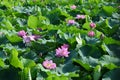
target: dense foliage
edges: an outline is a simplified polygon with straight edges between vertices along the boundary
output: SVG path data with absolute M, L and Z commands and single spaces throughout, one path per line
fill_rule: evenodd
M 120 78 L 120 0 L 0 0 L 0 80 L 119 80 Z

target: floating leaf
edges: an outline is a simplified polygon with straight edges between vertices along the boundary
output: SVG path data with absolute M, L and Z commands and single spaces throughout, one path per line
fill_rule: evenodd
M 91 28 L 90 27 L 90 23 L 88 22 L 86 23 L 84 23 L 82 27 L 85 29 L 90 30 Z
M 8 35 L 10 34 L 6 35 L 7 39 L 11 42 L 21 42 L 22 40 L 22 38 L 17 35 L 12 34 L 14 35 Z
M 9 61 L 10 61 L 10 64 L 16 68 L 18 68 L 23 69 L 23 65 L 21 61 L 20 61 L 18 57 L 18 53 L 16 49 L 12 49 L 12 50 Z
M 102 80 L 119 80 L 120 78 L 119 74 L 120 72 L 120 68 L 116 69 L 115 69 L 108 72 L 104 74 Z
M 37 17 L 36 17 L 32 15 L 30 17 L 29 15 L 28 22 L 28 26 L 33 29 L 36 29 L 38 24 L 38 20 Z
M 4 65 L 5 65 L 3 60 L 0 58 L 0 67 L 4 67 Z
M 103 6 L 103 9 L 110 17 L 112 14 L 115 10 L 116 9 L 111 6 Z
M 24 68 L 22 72 L 21 73 L 21 79 L 24 80 L 32 80 L 30 68 Z
M 95 80 L 99 80 L 101 75 L 101 67 L 102 66 L 98 65 L 94 68 L 93 79 Z
M 86 70 L 89 71 L 93 70 L 92 69 L 92 67 L 88 64 L 80 60 L 74 59 L 73 58 L 73 62 L 77 63 Z
M 118 58 L 107 55 L 103 55 L 99 60 L 99 61 L 102 66 L 107 65 L 113 63 L 117 65 L 120 65 L 120 59 Z
M 36 64 L 33 60 L 21 58 L 21 62 L 23 63 L 24 67 L 28 67 L 31 68 L 35 66 Z

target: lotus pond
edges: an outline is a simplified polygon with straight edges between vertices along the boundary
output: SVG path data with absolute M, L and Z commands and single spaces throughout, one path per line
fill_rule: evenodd
M 0 80 L 120 80 L 120 0 L 0 0 Z

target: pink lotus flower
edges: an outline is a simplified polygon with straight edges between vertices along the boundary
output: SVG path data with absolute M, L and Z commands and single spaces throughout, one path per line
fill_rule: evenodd
M 89 33 L 88 31 L 88 36 L 90 37 L 94 37 L 95 35 L 94 31 L 90 31 Z
M 32 36 L 23 36 L 23 40 L 25 43 L 29 43 L 31 41 L 35 41 L 35 36 L 31 35 Z
M 90 22 L 90 27 L 93 28 L 97 27 L 96 26 L 96 24 L 92 22 L 91 24 Z
M 52 62 L 54 61 L 50 60 L 46 60 L 43 62 L 43 66 L 47 69 L 55 69 L 56 68 L 56 64 Z
M 72 25 L 76 23 L 75 22 L 74 20 L 68 20 L 68 24 Z
M 56 49 L 56 54 L 55 55 L 59 57 L 68 57 L 68 55 L 70 52 L 68 50 L 68 46 L 69 45 L 65 44 L 61 46 L 61 48 Z
M 25 37 L 27 33 L 23 30 L 22 30 L 18 32 L 18 36 L 23 37 L 24 35 Z
M 76 7 L 77 6 L 73 5 L 69 7 L 72 9 L 76 9 Z
M 23 40 L 25 43 L 29 43 L 30 41 L 34 41 L 38 39 L 39 38 L 41 37 L 37 35 L 31 35 L 29 36 L 23 36 Z
M 23 36 L 23 40 L 25 43 L 29 43 L 31 40 L 30 36 Z
M 76 19 L 85 19 L 85 15 L 79 15 L 79 13 L 76 17 Z

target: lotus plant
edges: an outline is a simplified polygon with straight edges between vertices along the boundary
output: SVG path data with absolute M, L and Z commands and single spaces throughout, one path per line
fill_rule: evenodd
M 40 36 L 38 35 L 28 35 L 26 34 L 28 33 L 23 30 L 22 30 L 18 32 L 18 36 L 22 37 L 23 39 L 24 44 L 25 43 L 30 43 L 28 42 L 34 41 L 40 38 Z
M 74 25 L 76 23 L 75 20 L 68 20 L 68 24 L 70 25 Z
M 85 19 L 85 15 L 78 15 L 80 14 L 76 15 L 76 19 Z
M 47 69 L 55 69 L 56 68 L 56 64 L 52 62 L 54 61 L 51 60 L 47 60 L 43 61 L 42 65 Z
M 90 22 L 90 27 L 93 28 L 97 27 L 96 26 L 96 24 L 92 22 L 91 24 Z
M 76 9 L 76 7 L 77 6 L 73 5 L 69 7 L 72 9 Z
M 18 32 L 18 36 L 23 37 L 24 35 L 25 37 L 27 33 L 23 30 L 22 30 Z
M 63 44 L 62 46 L 57 49 L 56 50 L 56 54 L 54 54 L 58 57 L 68 57 L 68 56 L 70 52 L 68 50 L 69 46 L 67 44 Z
M 88 34 L 89 37 L 94 37 L 95 35 L 94 31 L 89 31 Z

